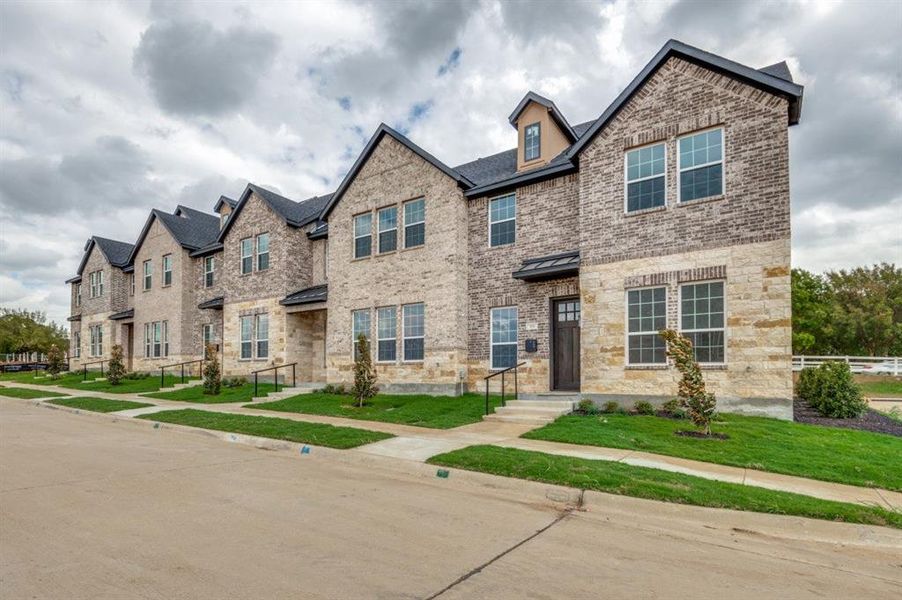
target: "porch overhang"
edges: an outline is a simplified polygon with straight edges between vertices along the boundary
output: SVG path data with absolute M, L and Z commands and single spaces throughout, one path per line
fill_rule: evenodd
M 71 322 L 75 322 L 83 320 L 82 319 L 82 315 L 80 314 L 76 314 L 78 315 L 73 315 L 67 318 L 67 321 Z
M 134 308 L 126 310 L 110 315 L 109 319 L 117 321 L 133 319 L 134 317 Z
M 198 309 L 207 309 L 222 310 L 224 303 L 224 297 L 218 297 L 199 303 L 198 305 Z
M 327 300 L 327 285 L 323 284 L 316 286 L 308 287 L 288 295 L 280 301 L 281 305 L 290 307 L 293 306 L 317 304 L 324 304 Z
M 513 278 L 525 281 L 541 281 L 575 276 L 579 274 L 580 258 L 579 251 L 573 251 L 529 259 L 524 260 L 518 270 L 512 273 Z

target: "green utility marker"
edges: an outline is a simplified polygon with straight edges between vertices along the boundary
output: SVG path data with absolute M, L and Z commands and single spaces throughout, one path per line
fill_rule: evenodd
M 438 478 L 442 478 L 446 479 L 448 478 L 450 473 L 449 470 L 445 469 L 438 469 L 436 475 Z

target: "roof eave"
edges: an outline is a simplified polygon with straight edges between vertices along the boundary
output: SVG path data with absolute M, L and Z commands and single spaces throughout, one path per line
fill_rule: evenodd
M 497 193 L 521 186 L 528 183 L 532 183 L 555 177 L 572 172 L 577 170 L 577 165 L 569 160 L 560 164 L 550 167 L 543 167 L 530 172 L 523 173 L 510 178 L 473 188 L 465 192 L 465 197 L 469 199 L 480 197 L 492 193 Z

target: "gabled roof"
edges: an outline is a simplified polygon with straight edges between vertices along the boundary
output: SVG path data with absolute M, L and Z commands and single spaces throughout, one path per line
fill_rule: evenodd
M 92 249 L 95 245 L 99 248 L 104 257 L 110 265 L 118 268 L 122 268 L 128 265 L 131 252 L 134 246 L 131 244 L 98 236 L 93 236 L 86 241 L 83 256 L 77 271 L 78 277 L 67 280 L 67 284 L 79 281 Z
M 287 306 L 323 302 L 327 301 L 327 285 L 323 284 L 306 288 L 290 294 L 280 301 L 280 304 Z
M 196 250 L 214 242 L 219 232 L 219 218 L 215 216 L 187 207 L 179 205 L 174 213 L 170 214 L 153 208 L 131 252 L 128 262 L 131 264 L 149 231 L 154 219 L 158 219 L 180 246 L 190 251 Z
M 780 78 L 793 83 L 793 80 L 791 72 L 786 61 L 781 61 L 781 62 L 758 69 L 760 72 Z
M 225 195 L 221 195 L 214 207 L 214 212 L 218 213 L 223 205 L 224 203 L 234 209 L 237 204 L 237 201 L 226 196 Z
M 383 137 L 388 135 L 409 149 L 421 158 L 435 167 L 446 175 L 454 179 L 461 188 L 467 189 L 475 185 L 467 177 L 443 163 L 433 156 L 415 144 L 405 136 L 383 123 L 382 123 L 370 139 L 348 173 L 323 209 L 319 217 L 320 221 L 325 219 L 346 191 Z
M 223 244 L 218 242 L 214 242 L 196 250 L 190 252 L 189 256 L 193 258 L 198 257 L 206 256 L 211 254 L 215 254 L 223 249 Z
M 789 125 L 797 124 L 800 116 L 803 87 L 781 76 L 777 76 L 763 70 L 757 70 L 705 51 L 671 39 L 662 48 L 601 115 L 594 124 L 567 152 L 567 158 L 575 158 L 597 133 L 609 123 L 649 78 L 672 56 L 676 56 L 714 71 L 727 75 L 759 89 L 784 97 L 788 100 L 788 119 Z M 777 64 L 764 68 L 777 71 Z
M 295 227 L 301 227 L 317 220 L 321 211 L 331 198 L 332 194 L 317 196 L 298 202 L 289 199 L 251 183 L 249 183 L 237 203 L 222 230 L 218 235 L 217 241 L 221 243 L 242 210 L 253 193 L 257 194 L 264 202 L 290 226 Z
M 577 135 L 561 112 L 552 101 L 530 90 L 523 98 L 508 118 L 510 123 L 515 129 L 517 126 L 517 121 L 520 115 L 531 101 L 547 108 L 552 118 L 564 134 L 567 136 L 571 143 L 577 140 Z

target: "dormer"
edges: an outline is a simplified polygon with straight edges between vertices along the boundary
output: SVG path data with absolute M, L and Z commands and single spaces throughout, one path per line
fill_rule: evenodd
M 237 202 L 234 200 L 225 196 L 221 196 L 215 205 L 214 210 L 220 217 L 220 230 L 225 226 Z
M 509 121 L 518 132 L 517 171 L 521 172 L 545 165 L 576 141 L 577 136 L 563 115 L 552 101 L 533 92 L 528 92 L 520 102 L 510 116 Z

